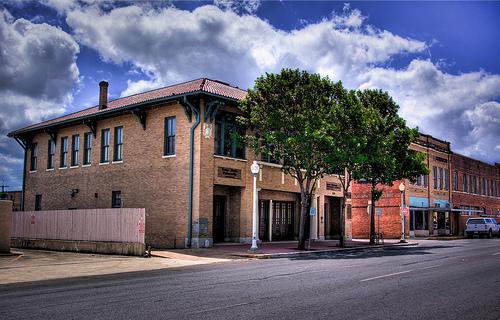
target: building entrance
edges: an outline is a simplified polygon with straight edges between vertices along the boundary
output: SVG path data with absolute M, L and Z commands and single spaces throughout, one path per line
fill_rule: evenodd
M 433 223 L 434 235 L 449 235 L 450 233 L 450 212 L 446 211 L 433 211 Z
M 410 234 L 414 236 L 429 236 L 429 218 L 428 211 L 426 210 L 422 210 L 410 209 Z
M 214 196 L 213 207 L 213 242 L 224 242 L 224 228 L 225 220 L 224 218 L 225 214 L 225 210 L 226 196 Z
M 294 240 L 294 221 L 295 203 L 290 201 L 272 201 L 272 240 L 275 241 Z
M 270 202 L 269 200 L 268 200 L 260 200 L 259 203 L 259 239 L 262 241 L 268 242 L 270 240 L 269 237 L 268 227 L 269 227 Z
M 340 239 L 340 218 L 341 202 L 341 198 L 335 197 L 325 197 L 326 200 L 324 205 L 325 221 L 325 239 Z
M 268 241 L 270 240 L 275 241 L 294 240 L 294 224 L 295 202 L 291 201 L 272 201 L 272 209 L 271 206 L 271 201 L 267 200 L 261 200 L 259 203 L 259 238 L 263 241 Z M 272 239 L 269 239 L 269 217 L 272 213 L 272 220 L 271 233 Z

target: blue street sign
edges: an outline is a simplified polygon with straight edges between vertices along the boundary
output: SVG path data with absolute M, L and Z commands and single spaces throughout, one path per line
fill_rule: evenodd
M 317 212 L 317 209 L 315 207 L 311 207 L 310 210 L 310 216 L 315 216 Z

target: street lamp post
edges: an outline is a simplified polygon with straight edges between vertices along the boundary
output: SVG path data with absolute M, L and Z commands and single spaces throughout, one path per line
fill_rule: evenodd
M 400 207 L 401 221 L 401 237 L 400 241 L 401 243 L 405 243 L 407 242 L 405 238 L 405 227 L 404 208 L 404 196 L 405 186 L 404 182 L 401 182 L 399 186 L 399 190 L 401 194 L 401 203 Z
M 256 161 L 253 161 L 252 165 L 251 166 L 251 172 L 253 176 L 253 216 L 252 237 L 252 245 L 250 249 L 253 252 L 257 251 L 258 247 L 257 246 L 257 214 L 258 200 L 256 182 L 257 184 L 257 175 L 259 172 L 260 167 L 259 166 Z

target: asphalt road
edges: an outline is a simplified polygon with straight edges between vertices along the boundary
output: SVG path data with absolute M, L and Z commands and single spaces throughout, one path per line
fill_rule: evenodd
M 329 254 L 313 257 L 251 261 L 239 261 L 217 264 L 131 273 L 0 286 L 0 319 L 250 319 L 500 319 L 500 239 L 473 239 L 450 241 L 423 241 L 418 247 L 405 247 L 340 254 Z

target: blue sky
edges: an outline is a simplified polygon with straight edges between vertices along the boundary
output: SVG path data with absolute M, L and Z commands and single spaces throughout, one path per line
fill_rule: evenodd
M 384 2 L 284 1 L 232 0 L 165 2 L 107 2 L 62 0 L 10 1 L 0 3 L 0 44 L 5 50 L 0 50 L 0 125 L 0 181 L 19 189 L 22 176 L 22 149 L 5 136 L 7 132 L 29 124 L 94 105 L 97 101 L 98 81 L 109 80 L 111 99 L 199 77 L 218 79 L 243 88 L 251 87 L 254 79 L 263 72 L 277 72 L 284 67 L 306 69 L 343 82 L 349 88 L 380 88 L 389 92 L 401 106 L 400 113 L 412 127 L 418 126 L 421 131 L 451 142 L 455 151 L 491 163 L 500 161 L 500 32 L 500 2 Z

